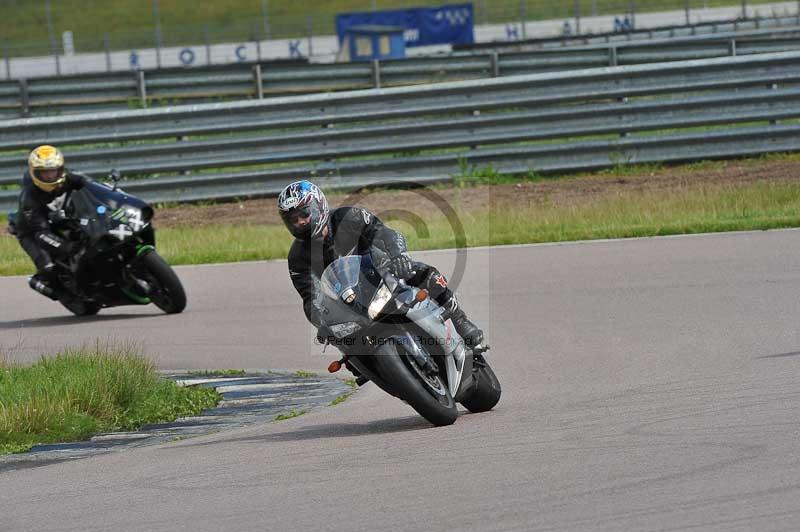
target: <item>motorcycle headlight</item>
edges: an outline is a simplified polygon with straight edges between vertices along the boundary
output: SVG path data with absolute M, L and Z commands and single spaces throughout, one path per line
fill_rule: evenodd
M 337 324 L 329 326 L 330 330 L 336 338 L 343 338 L 352 334 L 362 327 L 356 322 L 344 322 L 346 323 Z
M 381 312 L 391 298 L 392 297 L 392 293 L 385 283 L 381 283 L 380 287 L 373 298 L 368 308 L 368 315 L 370 319 L 374 320 Z

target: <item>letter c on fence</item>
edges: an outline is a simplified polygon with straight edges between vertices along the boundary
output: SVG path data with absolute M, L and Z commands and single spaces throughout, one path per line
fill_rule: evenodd
M 193 64 L 195 60 L 195 54 L 193 50 L 188 48 L 184 48 L 179 54 L 179 59 L 182 64 L 186 66 Z
M 247 60 L 246 53 L 246 46 L 244 45 L 239 45 L 235 50 L 235 54 L 238 60 L 241 61 L 245 61 Z

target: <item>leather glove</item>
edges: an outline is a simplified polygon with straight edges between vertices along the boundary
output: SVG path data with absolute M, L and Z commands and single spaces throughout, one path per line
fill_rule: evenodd
M 411 259 L 409 255 L 405 253 L 403 253 L 391 259 L 389 263 L 389 271 L 394 275 L 400 279 L 406 280 L 416 273 L 413 269 Z
M 83 177 L 78 175 L 67 172 L 66 177 L 66 182 L 71 190 L 79 190 L 85 186 L 85 181 Z

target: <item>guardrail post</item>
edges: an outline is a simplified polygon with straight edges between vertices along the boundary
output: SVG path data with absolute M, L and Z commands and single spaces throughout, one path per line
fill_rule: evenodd
M 776 83 L 772 83 L 768 85 L 768 89 L 773 90 L 777 90 L 778 88 L 778 84 Z M 780 122 L 777 120 L 770 120 L 770 125 L 776 125 Z
M 624 96 L 617 98 L 618 102 L 624 105 L 628 102 L 628 97 Z M 629 136 L 629 132 L 621 132 L 620 135 L 621 138 L 625 138 Z
M 309 49 L 308 56 L 309 58 L 313 57 L 313 25 L 312 18 L 310 15 L 306 15 L 306 20 L 308 39 L 308 45 Z
M 381 73 L 380 60 L 374 59 L 371 63 L 371 81 L 373 88 L 381 88 Z
M 612 46 L 608 48 L 608 53 L 609 57 L 608 61 L 610 66 L 615 67 L 613 66 L 618 66 L 618 51 L 616 46 Z
M 112 68 L 111 54 L 110 47 L 110 37 L 108 33 L 104 33 L 103 39 L 104 53 L 105 53 L 106 69 L 107 72 L 111 72 Z
M 260 100 L 264 98 L 263 83 L 261 64 L 256 64 L 253 68 L 253 75 L 255 84 L 256 94 L 257 98 Z
M 736 40 L 735 38 L 731 38 L 729 42 L 728 48 L 730 56 L 735 57 L 737 54 L 737 49 Z
M 203 30 L 203 35 L 206 54 L 206 64 L 211 66 L 211 51 L 210 32 L 209 27 L 206 23 Z
M 3 49 L 4 59 L 6 71 L 6 79 L 11 80 L 11 71 L 10 60 L 7 45 L 7 43 L 4 43 Z
M 136 72 L 137 88 L 140 101 L 141 108 L 147 108 L 147 90 L 146 83 L 145 74 L 143 70 L 137 70 Z
M 500 77 L 500 69 L 499 52 L 491 52 L 490 57 L 491 77 L 495 78 Z
M 19 78 L 20 92 L 21 116 L 26 117 L 30 116 L 30 98 L 29 94 L 28 83 L 26 79 L 22 78 L 20 80 Z

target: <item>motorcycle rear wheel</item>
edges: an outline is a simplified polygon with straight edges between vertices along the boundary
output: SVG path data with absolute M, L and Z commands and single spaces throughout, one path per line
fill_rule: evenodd
M 378 368 L 378 372 L 391 386 L 394 391 L 423 417 L 434 425 L 439 426 L 451 425 L 456 421 L 458 413 L 456 404 L 446 385 L 438 375 L 430 383 L 417 374 L 421 371 L 411 367 L 417 363 L 410 354 L 403 353 L 404 350 L 393 342 L 389 342 L 382 346 L 375 355 L 375 363 Z M 434 380 L 438 380 L 438 384 L 434 384 Z

